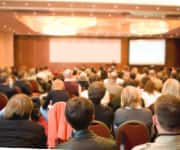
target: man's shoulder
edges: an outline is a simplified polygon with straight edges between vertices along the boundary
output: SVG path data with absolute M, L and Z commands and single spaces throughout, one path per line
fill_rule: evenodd
M 106 138 L 105 138 L 98 136 L 94 135 L 96 136 L 91 136 L 90 138 L 86 138 L 82 140 L 78 139 L 71 138 L 69 141 L 59 145 L 55 148 L 59 149 L 70 150 L 74 149 L 72 150 L 85 149 L 89 150 L 91 149 L 108 150 L 112 150 L 116 149 L 116 142 L 113 140 Z
M 151 147 L 153 143 L 147 143 L 145 144 L 139 145 L 134 147 L 132 150 L 152 150 Z

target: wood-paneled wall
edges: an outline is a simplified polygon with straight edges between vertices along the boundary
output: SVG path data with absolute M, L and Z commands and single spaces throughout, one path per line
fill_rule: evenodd
M 6 67 L 13 66 L 14 64 L 14 56 L 13 41 L 14 41 L 13 39 L 13 35 L 12 33 L 4 32 L 0 32 L 0 67 Z
M 72 68 L 75 66 L 80 66 L 85 65 L 98 67 L 99 66 L 103 64 L 92 63 L 88 64 L 76 63 L 50 63 L 49 60 L 49 41 L 51 37 L 41 36 L 15 36 L 14 42 L 15 62 L 15 66 L 19 67 L 22 66 L 32 67 L 49 66 L 51 69 L 56 70 L 61 70 L 68 67 Z M 167 39 L 166 54 L 166 66 L 180 66 L 180 59 L 178 59 L 180 54 L 180 39 Z M 127 38 L 121 38 L 121 48 L 122 46 L 121 55 L 121 64 L 118 64 L 118 67 L 120 67 L 128 65 L 128 43 L 129 39 Z

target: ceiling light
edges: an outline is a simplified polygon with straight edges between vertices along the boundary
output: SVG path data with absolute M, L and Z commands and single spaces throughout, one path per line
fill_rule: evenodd
M 28 6 L 30 4 L 27 2 L 23 4 L 26 6 Z
M 116 8 L 114 9 L 118 8 L 118 5 L 114 5 L 113 8 Z

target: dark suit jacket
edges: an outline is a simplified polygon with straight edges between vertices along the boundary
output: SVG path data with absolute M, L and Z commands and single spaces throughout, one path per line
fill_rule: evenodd
M 101 121 L 104 122 L 111 130 L 112 126 L 114 117 L 114 113 L 111 107 L 107 106 L 104 106 L 100 104 L 94 104 L 95 108 L 95 120 Z
M 17 93 L 15 89 L 14 88 L 10 88 L 9 86 L 4 84 L 0 84 L 0 92 L 4 93 L 8 98 L 9 98 L 16 94 Z
M 23 80 L 17 80 L 14 85 L 15 86 L 19 87 L 21 89 L 22 93 L 29 95 L 33 94 L 32 93 L 32 92 L 27 82 Z
M 46 137 L 45 132 L 43 127 L 38 124 L 31 121 L 25 120 L 0 120 L 0 147 L 9 147 L 34 148 L 46 148 Z
M 67 92 L 68 91 L 62 90 L 54 90 L 50 91 L 45 99 L 45 101 L 43 105 L 43 108 L 46 109 L 47 109 L 47 108 L 50 103 L 51 100 L 53 105 L 55 102 L 62 101 L 66 102 L 69 98 L 69 96 Z
M 95 135 L 95 134 L 88 130 L 83 130 L 79 131 L 76 131 L 72 138 L 67 142 L 63 144 L 57 146 L 56 148 L 66 150 L 116 150 L 116 146 L 115 141 Z

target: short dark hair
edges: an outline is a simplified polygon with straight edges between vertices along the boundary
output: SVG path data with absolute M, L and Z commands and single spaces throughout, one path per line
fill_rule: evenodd
M 159 122 L 162 128 L 169 131 L 175 131 L 180 130 L 180 98 L 178 98 L 172 95 L 161 95 L 157 100 L 155 104 L 155 113 L 157 116 Z
M 94 107 L 92 102 L 88 99 L 81 97 L 75 97 L 69 100 L 68 101 L 66 105 L 65 114 L 67 120 L 75 130 L 78 130 L 87 129 L 92 120 L 94 113 Z
M 94 103 L 99 104 L 102 98 L 104 97 L 106 89 L 105 88 L 104 84 L 102 82 L 98 81 L 95 81 L 97 82 L 93 82 L 92 85 L 91 83 L 88 89 L 88 95 L 89 99 L 91 99 Z

